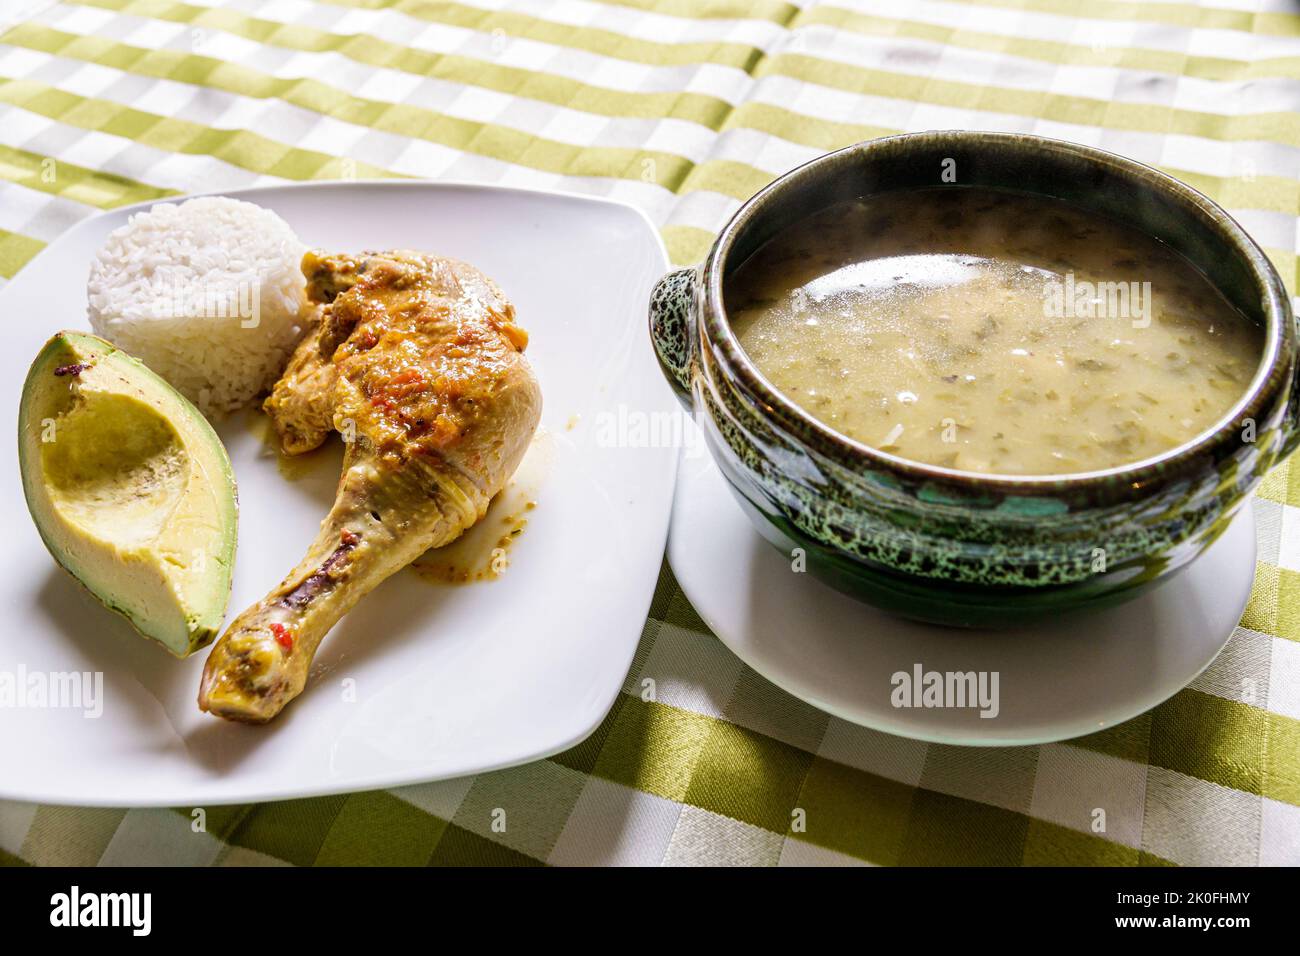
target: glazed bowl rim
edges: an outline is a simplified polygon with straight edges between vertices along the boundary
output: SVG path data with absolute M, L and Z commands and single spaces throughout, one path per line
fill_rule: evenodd
M 700 316 L 703 344 L 717 351 L 745 389 L 765 407 L 766 415 L 796 429 L 801 440 L 811 434 L 820 448 L 833 450 L 838 458 L 852 465 L 883 467 L 917 480 L 970 486 L 1010 494 L 1120 482 L 1139 488 L 1168 474 L 1171 467 L 1232 439 L 1242 418 L 1254 418 L 1272 380 L 1280 374 L 1279 363 L 1283 344 L 1296 335 L 1288 297 L 1276 268 L 1245 230 L 1219 205 L 1194 188 L 1147 164 L 1095 147 L 1037 135 L 973 130 L 948 130 L 897 134 L 861 142 L 821 155 L 775 179 L 745 202 L 721 231 L 701 268 L 705 309 Z M 1001 142 L 1011 147 L 1077 155 L 1094 164 L 1115 166 L 1146 181 L 1151 189 L 1163 189 L 1173 199 L 1200 213 L 1246 265 L 1260 298 L 1265 320 L 1263 349 L 1253 377 L 1241 396 L 1215 423 L 1182 443 L 1153 456 L 1104 469 L 1057 474 L 986 474 L 933 465 L 885 452 L 858 441 L 823 423 L 789 399 L 762 374 L 737 341 L 726 312 L 724 293 L 725 263 L 737 239 L 776 194 L 813 184 L 826 168 L 848 153 L 869 153 L 886 145 L 933 146 L 954 141 Z M 1149 236 L 1151 232 L 1134 223 L 1126 223 Z

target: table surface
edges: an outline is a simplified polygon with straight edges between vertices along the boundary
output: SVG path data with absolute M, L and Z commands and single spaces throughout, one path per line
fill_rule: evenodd
M 1300 19 L 1290 1 L 957 0 L 790 2 L 779 0 L 460 0 L 453 2 L 338 0 L 87 0 L 0 6 L 0 277 L 9 278 L 65 228 L 103 208 L 179 194 L 289 180 L 379 176 L 446 178 L 576 191 L 625 199 L 648 211 L 678 263 L 696 262 L 743 200 L 777 175 L 829 149 L 897 131 L 964 127 L 1040 133 L 1108 148 L 1165 169 L 1223 203 L 1261 243 L 1294 290 L 1300 184 Z M 1254 502 L 1261 546 L 1253 600 L 1223 655 L 1193 685 L 1142 717 L 1093 737 L 1041 747 L 981 750 L 918 743 L 858 728 L 787 696 L 740 663 L 706 629 L 665 567 L 624 692 L 596 734 L 572 751 L 516 769 L 410 788 L 262 805 L 195 810 L 92 810 L 0 802 L 0 862 L 15 864 L 616 864 L 1300 864 L 1300 466 L 1285 464 L 1269 477 Z M 656 700 L 639 695 L 643 677 L 655 679 Z

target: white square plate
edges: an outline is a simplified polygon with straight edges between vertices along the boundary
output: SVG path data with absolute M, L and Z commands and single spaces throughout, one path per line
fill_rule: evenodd
M 78 805 L 181 806 L 267 800 L 385 787 L 482 772 L 549 756 L 581 741 L 598 725 L 620 690 L 641 633 L 659 570 L 673 491 L 676 450 L 620 444 L 608 423 L 674 411 L 647 341 L 644 316 L 650 290 L 668 266 L 659 234 L 641 212 L 622 204 L 577 196 L 455 184 L 383 182 L 294 185 L 232 192 L 283 215 L 307 245 L 342 251 L 409 247 L 469 261 L 495 279 L 515 303 L 544 396 L 542 428 L 526 463 L 536 505 L 501 577 L 459 586 L 434 584 L 405 569 L 368 596 L 324 641 L 308 688 L 272 725 L 235 726 L 199 712 L 195 699 L 206 650 L 178 662 L 96 601 L 50 559 L 25 508 L 12 436 L 0 483 L 6 545 L 0 555 L 0 680 L 75 672 L 103 673 L 102 714 L 92 718 L 79 708 L 36 707 L 26 694 L 0 706 L 0 797 Z M 258 415 L 240 412 L 218 425 L 236 472 L 240 497 L 239 542 L 228 618 L 263 596 L 300 559 L 333 498 L 341 452 L 319 452 L 296 481 L 288 479 L 252 425 Z M 14 437 L 21 384 L 42 343 L 60 328 L 87 328 L 84 288 L 90 261 L 105 236 L 139 207 L 129 207 L 82 222 L 49 246 L 0 293 L 8 340 L 0 360 L 2 430 Z

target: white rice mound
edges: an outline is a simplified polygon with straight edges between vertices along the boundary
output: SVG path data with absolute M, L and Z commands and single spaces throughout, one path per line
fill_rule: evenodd
M 301 332 L 307 309 L 300 263 L 306 249 L 283 218 L 254 204 L 221 196 L 153 205 L 110 234 L 91 267 L 88 285 L 88 315 L 94 332 L 139 359 L 197 405 L 206 416 L 217 417 L 246 405 L 278 379 Z

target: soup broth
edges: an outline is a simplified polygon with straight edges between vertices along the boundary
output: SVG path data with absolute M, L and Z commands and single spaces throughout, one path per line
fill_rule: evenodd
M 784 395 L 830 427 L 865 444 L 915 461 L 973 472 L 1018 475 L 1064 474 L 1103 469 L 1147 458 L 1184 442 L 1215 424 L 1243 394 L 1261 357 L 1263 330 L 1235 309 L 1184 257 L 1136 229 L 1058 201 L 990 189 L 955 186 L 893 193 L 834 205 L 789 228 L 755 253 L 726 282 L 727 311 L 741 344 L 763 375 Z

